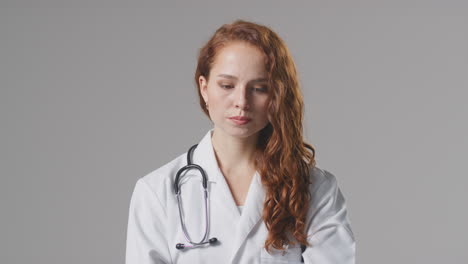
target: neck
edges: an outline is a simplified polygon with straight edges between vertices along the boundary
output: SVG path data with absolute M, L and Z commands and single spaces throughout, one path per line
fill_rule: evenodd
M 212 135 L 212 143 L 220 169 L 227 174 L 232 171 L 250 169 L 254 169 L 255 153 L 258 133 L 249 137 L 243 138 L 233 137 L 224 133 L 218 129 L 215 128 Z

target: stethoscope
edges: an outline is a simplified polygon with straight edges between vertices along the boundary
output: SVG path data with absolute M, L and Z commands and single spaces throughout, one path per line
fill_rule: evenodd
M 199 247 L 206 244 L 210 245 L 214 244 L 219 240 L 215 237 L 208 239 L 209 224 L 208 201 L 207 178 L 206 174 L 203 168 L 196 164 L 193 164 L 191 157 L 194 150 L 198 144 L 194 144 L 189 150 L 187 156 L 187 165 L 183 167 L 177 172 L 174 184 L 174 188 L 177 200 L 180 220 L 182 228 L 185 238 L 189 244 L 188 245 L 181 243 L 176 244 L 176 249 L 194 248 Z M 181 206 L 181 190 L 179 184 L 180 175 L 185 171 L 191 169 L 197 169 L 201 173 L 202 177 L 202 183 L 204 191 L 205 215 L 205 233 L 201 241 L 197 243 L 191 240 L 190 236 L 186 227 Z
M 193 164 L 191 157 L 193 152 L 198 144 L 194 144 L 189 150 L 187 156 L 187 165 L 183 167 L 177 172 L 174 184 L 174 188 L 177 200 L 180 220 L 182 228 L 185 238 L 189 244 L 187 245 L 180 243 L 176 244 L 176 248 L 180 250 L 187 248 L 194 248 L 202 246 L 207 244 L 212 245 L 219 241 L 216 237 L 208 238 L 209 225 L 208 202 L 207 177 L 205 172 L 202 167 L 196 164 Z M 185 170 L 196 169 L 201 173 L 202 177 L 202 183 L 204 191 L 205 215 L 205 233 L 201 241 L 197 243 L 192 241 L 187 230 L 184 219 L 183 214 L 181 207 L 181 190 L 179 184 L 180 176 Z M 301 245 L 301 252 L 305 252 L 305 246 Z M 302 256 L 301 257 L 301 262 L 305 262 Z

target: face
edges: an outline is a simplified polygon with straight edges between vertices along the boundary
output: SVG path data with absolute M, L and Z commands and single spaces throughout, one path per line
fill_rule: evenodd
M 210 72 L 209 80 L 206 80 L 204 76 L 200 76 L 199 81 L 202 96 L 207 104 L 210 117 L 214 124 L 214 130 L 231 136 L 244 138 L 254 136 L 269 123 L 267 116 L 267 108 L 269 100 L 267 73 L 265 66 L 263 53 L 256 47 L 244 42 L 235 42 L 229 44 L 218 51 L 216 58 Z M 248 120 L 243 122 L 243 118 Z

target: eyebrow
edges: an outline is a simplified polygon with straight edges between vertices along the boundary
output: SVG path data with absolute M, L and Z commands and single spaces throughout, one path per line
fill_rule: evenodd
M 226 74 L 219 74 L 218 77 L 224 77 L 224 78 L 237 80 L 238 78 L 232 75 Z M 251 82 L 263 82 L 269 80 L 266 78 L 259 78 L 255 79 L 250 81 Z

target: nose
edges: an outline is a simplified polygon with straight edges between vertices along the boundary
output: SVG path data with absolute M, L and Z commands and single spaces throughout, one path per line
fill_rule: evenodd
M 239 88 L 236 94 L 235 100 L 235 106 L 236 108 L 245 109 L 249 109 L 249 101 L 247 87 L 244 86 Z

